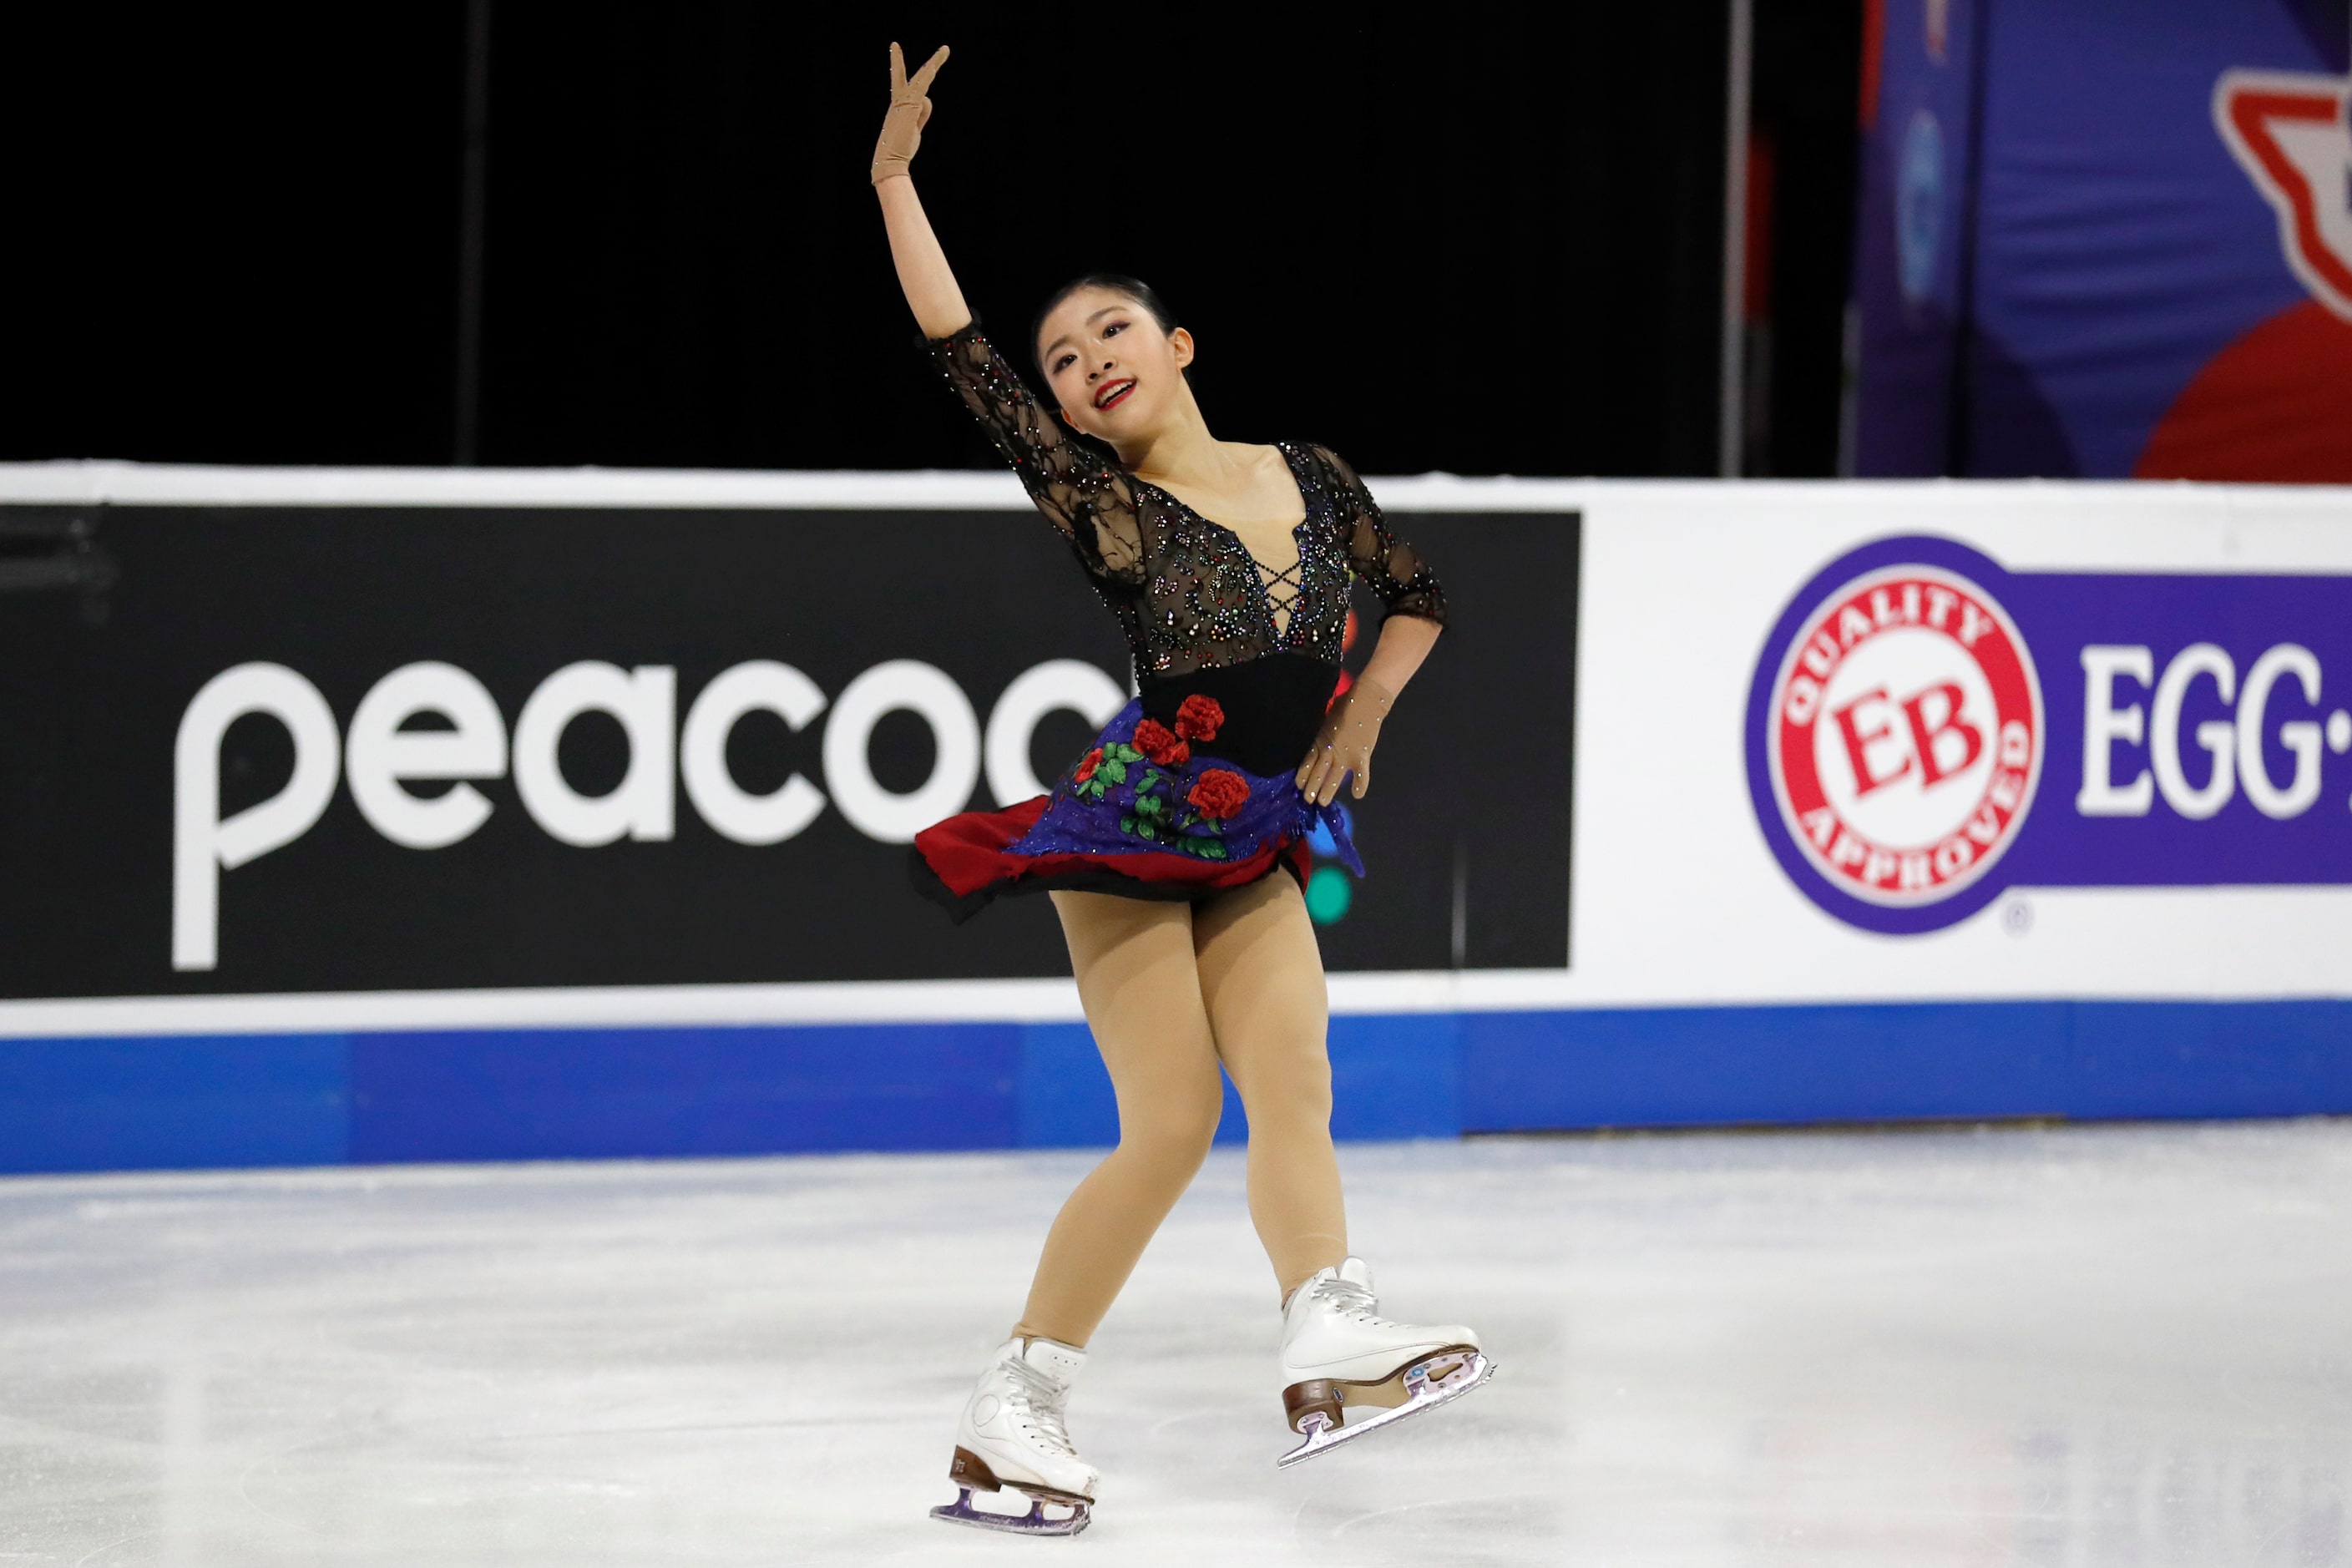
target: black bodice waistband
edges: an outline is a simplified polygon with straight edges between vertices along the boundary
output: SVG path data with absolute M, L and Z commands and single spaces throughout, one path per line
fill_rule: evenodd
M 1144 715 L 1173 728 L 1177 710 L 1186 698 L 1199 693 L 1215 700 L 1226 717 L 1213 740 L 1193 743 L 1195 753 L 1223 757 L 1245 772 L 1267 778 L 1297 769 L 1318 733 L 1340 672 L 1338 666 L 1307 655 L 1282 652 L 1175 677 L 1142 679 L 1139 683 Z

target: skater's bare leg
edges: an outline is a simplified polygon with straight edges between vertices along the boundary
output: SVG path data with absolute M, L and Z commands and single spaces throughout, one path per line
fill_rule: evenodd
M 1192 927 L 1200 983 L 1219 1053 L 1244 1101 L 1249 1123 L 1247 1181 L 1252 1217 L 1285 1296 L 1320 1269 L 1339 1264 L 1349 1255 L 1341 1184 L 1329 1129 L 1332 1098 L 1327 1047 L 1328 1001 L 1318 947 L 1298 886 L 1287 873 L 1279 872 L 1197 907 Z
M 1216 1049 L 1202 1000 L 1190 905 L 1059 890 L 1051 895 L 1063 924 L 1086 1016 L 1112 1079 L 1119 1112 L 1119 1144 L 1072 1193 L 1049 1232 L 1016 1336 L 1043 1337 L 1083 1348 L 1115 1299 L 1151 1237 L 1199 1169 L 1216 1131 L 1222 1101 Z

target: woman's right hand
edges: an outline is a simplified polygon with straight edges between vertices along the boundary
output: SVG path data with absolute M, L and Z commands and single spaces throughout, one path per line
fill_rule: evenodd
M 886 180 L 908 174 L 908 166 L 919 145 L 921 130 L 932 111 L 927 90 L 948 58 L 949 48 L 942 45 L 910 80 L 907 76 L 899 44 L 890 44 L 891 100 L 877 143 L 870 171 L 871 182 L 878 186 Z

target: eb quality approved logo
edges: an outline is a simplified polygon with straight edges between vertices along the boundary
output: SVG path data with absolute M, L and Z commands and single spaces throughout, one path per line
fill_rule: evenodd
M 1775 805 L 1811 868 L 1843 894 L 1893 910 L 1942 903 L 1978 881 L 2014 840 L 2033 796 L 2042 754 L 2041 696 L 2032 661 L 2013 624 L 1987 592 L 1964 577 L 1937 568 L 1897 566 L 1842 583 L 1816 606 L 1785 656 L 1774 685 L 1769 761 Z
M 1749 766 L 1759 812 L 1780 863 L 1816 902 L 1851 923 L 1892 933 L 1933 929 L 1963 918 L 1996 890 L 1986 876 L 2014 844 L 2033 804 L 2046 744 L 2042 697 L 2033 661 L 2015 621 L 1975 576 L 1925 558 L 1873 565 L 1849 555 L 1806 586 L 1780 620 L 1750 693 Z

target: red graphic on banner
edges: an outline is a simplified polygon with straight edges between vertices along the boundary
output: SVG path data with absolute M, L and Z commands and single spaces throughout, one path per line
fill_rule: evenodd
M 2316 300 L 2306 300 L 2259 324 L 2214 356 L 2185 388 L 2152 434 L 2133 470 L 2135 478 L 2242 482 L 2352 483 L 2352 321 L 2337 317 Z
M 2342 319 L 2352 321 L 2352 122 L 2347 122 L 2347 99 L 2352 99 L 2352 78 L 2232 69 L 2223 74 L 2214 89 L 2213 112 L 2216 127 L 2235 158 L 2276 212 L 2286 263 L 2315 297 Z
M 1811 862 L 1839 889 L 1881 905 L 1911 906 L 1938 902 L 1978 880 L 2013 843 L 2033 799 L 2043 747 L 2040 690 L 2030 656 L 2008 615 L 1974 583 L 1937 567 L 1900 566 L 1871 574 L 1842 586 L 1815 611 L 1795 639 L 1773 690 L 1769 757 L 1774 792 L 1792 837 Z
M 2259 482 L 2352 482 L 2352 78 L 2231 69 L 2217 82 L 2212 105 L 2213 121 L 2226 146 L 2276 214 L 2283 259 L 2313 298 L 2252 327 L 2202 366 L 2151 432 L 2133 469 L 2136 478 Z

